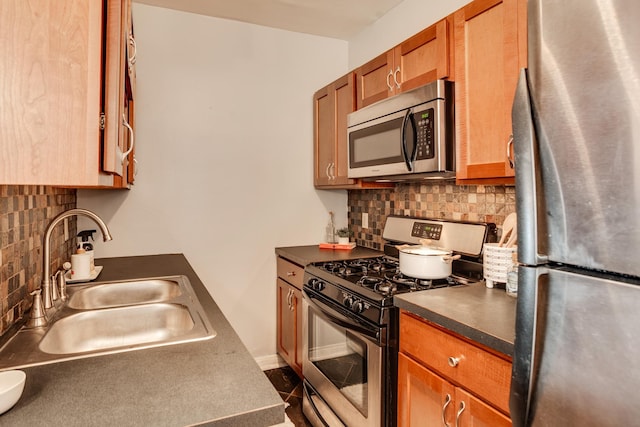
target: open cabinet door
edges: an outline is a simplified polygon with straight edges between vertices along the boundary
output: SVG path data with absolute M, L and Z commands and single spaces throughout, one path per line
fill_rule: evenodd
M 115 174 L 121 178 L 116 177 L 115 186 L 125 187 L 132 181 L 133 173 L 133 148 L 134 144 L 133 121 L 133 96 L 135 85 L 131 80 L 133 75 L 135 79 L 135 42 L 133 38 L 131 15 L 131 0 L 107 0 L 106 4 L 105 33 L 104 101 L 104 124 L 102 168 L 104 172 Z

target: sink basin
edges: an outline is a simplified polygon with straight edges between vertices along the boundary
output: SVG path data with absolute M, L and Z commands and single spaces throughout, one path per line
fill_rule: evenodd
M 76 359 L 170 345 L 176 345 L 213 338 L 216 334 L 187 277 L 182 275 L 134 280 L 73 285 L 67 287 L 69 300 L 51 316 L 49 326 L 33 328 L 23 327 L 0 348 L 0 370 L 19 368 Z
M 133 306 L 89 311 L 68 316 L 54 323 L 42 339 L 39 346 L 41 351 L 52 354 L 68 354 L 90 352 L 121 347 L 136 346 L 167 341 L 184 335 L 191 331 L 195 325 L 187 307 L 177 304 L 156 303 Z
M 164 302 L 176 298 L 182 294 L 179 283 L 175 280 L 159 279 L 150 279 L 146 280 L 140 280 L 96 285 L 78 290 L 71 295 L 68 302 L 68 307 L 82 310 L 115 307 L 148 303 Z

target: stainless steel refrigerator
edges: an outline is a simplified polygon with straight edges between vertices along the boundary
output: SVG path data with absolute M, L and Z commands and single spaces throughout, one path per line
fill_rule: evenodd
M 513 124 L 518 222 L 518 289 L 516 333 L 510 406 L 514 426 L 640 426 L 640 0 L 528 0 L 528 69 L 522 71 L 513 106 Z

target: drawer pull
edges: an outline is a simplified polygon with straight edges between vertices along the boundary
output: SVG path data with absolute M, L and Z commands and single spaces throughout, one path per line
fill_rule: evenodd
M 292 277 L 297 275 L 296 274 L 295 271 L 290 271 L 292 272 L 288 272 L 286 273 L 288 277 Z
M 446 397 L 445 401 L 442 408 L 442 421 L 444 426 L 446 427 L 450 427 L 450 426 L 446 421 L 446 410 L 449 404 L 451 403 L 452 399 L 450 394 L 447 394 Z
M 457 357 L 449 357 L 448 360 L 448 364 L 450 367 L 454 367 L 458 366 L 458 365 L 461 360 L 461 358 Z
M 461 401 L 460 404 L 460 408 L 457 413 L 456 416 L 456 418 L 455 427 L 459 427 L 459 421 L 461 416 L 465 409 L 465 405 L 464 401 Z

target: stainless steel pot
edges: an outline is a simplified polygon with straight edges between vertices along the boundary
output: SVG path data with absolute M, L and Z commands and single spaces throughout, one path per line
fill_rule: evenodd
M 441 279 L 450 276 L 452 271 L 452 261 L 461 257 L 458 255 L 452 255 L 453 251 L 422 245 L 406 246 L 399 246 L 399 266 L 401 273 L 408 276 L 421 279 Z

